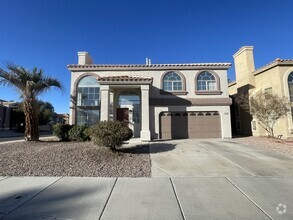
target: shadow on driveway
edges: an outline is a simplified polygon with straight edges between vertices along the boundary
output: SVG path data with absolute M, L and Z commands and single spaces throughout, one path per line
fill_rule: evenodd
M 146 144 L 138 145 L 126 148 L 117 149 L 118 152 L 134 154 L 148 154 L 152 153 L 153 154 L 162 152 L 171 151 L 175 149 L 176 144 L 162 143 L 157 143 L 156 141 L 155 147 L 150 148 L 149 144 Z

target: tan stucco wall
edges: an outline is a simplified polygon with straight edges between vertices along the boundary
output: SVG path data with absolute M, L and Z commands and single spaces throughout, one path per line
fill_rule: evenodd
M 233 95 L 237 94 L 237 92 L 238 84 L 233 84 L 235 85 L 232 85 L 228 87 L 228 91 L 229 95 Z
M 235 70 L 236 79 L 238 86 L 239 87 L 247 85 L 247 84 L 254 85 L 254 77 L 252 73 L 255 69 L 254 63 L 253 48 L 252 46 L 245 46 L 241 48 L 233 55 L 234 60 Z
M 259 91 L 264 91 L 268 88 L 272 88 L 272 93 L 281 96 L 285 96 L 289 99 L 288 81 L 288 76 L 293 70 L 293 66 L 291 61 L 285 60 L 286 64 L 281 59 L 277 59 L 273 62 L 255 71 L 254 72 L 254 68 L 253 47 L 245 46 L 238 50 L 234 55 L 236 82 L 229 85 L 228 91 L 231 96 L 235 95 L 239 93 L 244 93 L 239 88 L 250 85 L 248 93 L 250 97 Z M 293 137 L 293 129 L 292 118 L 291 114 L 286 117 L 279 120 L 276 124 L 274 128 L 275 135 L 281 135 L 285 138 Z M 256 123 L 256 130 L 254 130 L 252 125 L 252 134 L 255 136 L 266 136 L 267 134 L 266 130 L 262 127 L 260 123 L 254 118 L 251 123 Z M 250 123 L 247 119 L 248 114 L 242 114 L 239 119 L 246 129 Z
M 170 98 L 173 96 L 164 95 L 160 94 L 161 83 L 161 79 L 162 75 L 167 71 L 163 70 L 153 70 L 149 71 L 106 71 L 76 72 L 71 72 L 71 93 L 73 92 L 74 84 L 81 74 L 87 74 L 91 73 L 101 77 L 106 76 L 117 76 L 121 75 L 138 76 L 148 76 L 153 77 L 153 87 L 158 89 L 151 89 L 150 94 L 150 98 L 159 98 L 161 97 L 166 98 Z M 206 95 L 194 95 L 195 89 L 195 77 L 197 73 L 203 70 L 181 70 L 180 72 L 185 76 L 186 82 L 186 91 L 189 92 L 185 95 L 178 95 L 178 97 L 187 98 L 206 98 Z M 224 97 L 228 97 L 228 93 L 227 72 L 226 70 L 212 70 L 219 76 L 220 80 L 220 88 L 223 94 L 219 95 L 208 95 L 208 97 L 213 98 Z
M 219 111 L 221 116 L 222 124 L 222 138 L 231 138 L 230 110 L 229 106 L 191 106 L 187 107 L 183 106 L 176 106 L 172 107 L 170 102 L 170 107 L 150 107 L 150 127 L 152 138 L 157 138 L 157 134 L 159 133 L 159 115 L 161 111 L 172 110 L 180 110 L 184 108 L 187 111 Z M 138 71 L 132 70 L 130 71 L 92 71 L 90 72 L 86 71 L 71 72 L 71 89 L 70 91 L 71 95 L 74 95 L 75 88 L 74 88 L 81 75 L 89 74 L 103 77 L 104 76 L 117 76 L 121 75 L 136 76 L 148 76 L 153 77 L 153 82 L 152 86 L 150 90 L 150 98 L 173 98 L 173 95 L 163 95 L 160 93 L 161 85 L 161 80 L 164 73 L 166 73 L 166 70 L 154 70 Z M 186 82 L 186 87 L 187 95 L 177 95 L 177 96 L 185 99 L 188 98 L 227 98 L 229 97 L 228 93 L 227 72 L 226 70 L 211 70 L 212 72 L 217 74 L 220 80 L 220 89 L 222 93 L 218 95 L 195 95 L 195 77 L 201 70 L 180 70 L 179 72 L 184 75 Z M 74 122 L 73 121 L 73 113 L 71 108 L 70 113 L 70 123 Z M 179 70 L 174 69 L 175 72 Z
M 289 98 L 288 81 L 287 83 L 288 77 L 288 75 L 293 71 L 293 67 L 281 66 L 276 66 L 276 67 L 269 69 L 262 73 L 255 76 L 255 84 L 256 88 L 255 90 L 256 92 L 261 90 L 263 91 L 267 88 L 272 88 L 272 93 L 281 96 L 285 96 Z M 292 121 L 292 116 L 288 114 L 288 117 L 280 119 L 275 125 L 274 129 L 275 135 L 281 135 L 285 138 L 293 137 L 292 128 L 293 128 Z M 259 125 L 257 130 L 253 131 L 253 135 L 258 136 L 266 136 L 267 132 Z

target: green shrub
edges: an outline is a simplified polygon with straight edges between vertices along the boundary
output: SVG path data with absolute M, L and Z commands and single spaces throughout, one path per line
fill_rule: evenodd
M 69 141 L 69 132 L 72 127 L 71 125 L 65 124 L 66 125 L 61 124 L 57 123 L 59 124 L 53 125 L 53 135 L 57 136 L 61 141 Z
M 78 141 L 83 142 L 81 141 L 86 141 L 90 140 L 89 134 L 87 126 L 80 126 L 76 125 L 72 127 L 69 132 L 69 139 L 72 141 Z
M 118 121 L 102 121 L 104 122 L 99 122 L 99 123 L 90 128 L 91 139 L 93 140 L 96 145 L 101 146 L 109 147 L 112 150 L 116 150 L 116 148 L 122 146 L 123 142 L 129 140 L 133 135 L 133 134 L 132 130 L 128 128 L 125 124 L 125 123 Z

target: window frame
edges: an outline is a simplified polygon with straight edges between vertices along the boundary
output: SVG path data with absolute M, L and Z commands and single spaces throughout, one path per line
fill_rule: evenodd
M 79 83 L 82 82 L 80 81 L 87 77 L 92 77 L 97 78 L 98 76 L 98 75 L 91 73 L 84 73 L 79 76 L 74 83 L 74 89 L 73 93 L 75 96 L 75 102 L 73 110 L 73 117 L 74 121 L 72 123 L 76 125 L 78 125 L 79 121 L 81 121 L 77 118 L 84 116 L 78 116 L 78 112 L 80 111 L 84 112 L 88 112 L 87 114 L 93 111 L 98 111 L 98 121 L 100 121 L 100 113 L 101 115 L 100 108 L 100 92 L 99 90 L 98 99 L 98 105 L 78 105 L 81 104 L 79 98 L 79 88 L 98 88 L 96 87 L 79 87 Z M 89 114 L 88 119 L 92 118 L 91 117 Z M 84 125 L 88 125 L 88 121 L 87 123 Z M 99 89 L 100 91 L 100 86 L 99 84 Z
M 211 70 L 202 70 L 204 71 L 199 71 L 195 76 L 194 80 L 195 84 L 195 94 L 198 95 L 218 95 L 222 94 L 222 92 L 220 86 L 220 79 L 218 75 L 218 74 Z M 200 74 L 204 73 L 206 72 L 212 75 L 215 79 L 216 80 L 201 80 L 206 82 L 206 87 L 208 87 L 208 82 L 210 81 L 214 81 L 215 83 L 215 90 L 198 90 L 198 78 Z
M 290 91 L 290 84 L 293 88 L 293 71 L 292 71 L 288 74 L 287 81 L 288 88 L 289 98 L 290 102 L 293 102 L 293 90 L 291 95 Z M 292 80 L 292 81 L 289 82 L 289 79 L 291 76 Z
M 183 74 L 180 72 L 176 70 L 171 70 L 164 72 L 161 77 L 161 85 L 160 94 L 165 95 L 171 95 L 169 94 L 178 95 L 185 95 L 187 94 L 186 87 L 186 80 Z M 181 85 L 182 89 L 180 90 L 173 90 L 174 86 L 174 83 L 176 82 L 178 83 L 179 81 L 170 81 L 172 82 L 171 84 L 172 90 L 164 90 L 164 80 L 165 76 L 169 73 L 176 73 L 181 79 Z
M 77 107 L 91 107 L 89 106 L 95 107 L 99 107 L 100 105 L 100 86 L 97 82 L 98 86 L 94 85 L 90 85 L 86 86 L 82 85 L 83 86 L 78 85 L 82 82 L 82 80 L 88 77 L 90 77 L 95 78 L 92 76 L 83 76 L 78 82 L 76 88 L 76 92 L 77 98 L 76 103 Z M 92 104 L 89 105 L 90 102 L 94 102 L 93 106 Z M 98 92 L 96 94 L 96 88 L 98 88 Z M 83 100 L 83 96 L 87 97 Z M 96 95 L 98 96 L 96 99 L 95 96 Z M 94 96 L 93 98 L 91 98 L 89 97 Z M 95 91 L 90 91 L 93 89 Z M 96 103 L 97 101 L 97 105 Z

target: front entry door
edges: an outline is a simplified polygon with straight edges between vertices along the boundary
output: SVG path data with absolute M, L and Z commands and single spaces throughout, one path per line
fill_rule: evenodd
M 117 118 L 115 118 L 119 121 L 125 122 L 125 123 L 128 127 L 129 119 L 129 109 L 127 108 L 117 108 Z

